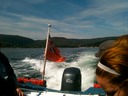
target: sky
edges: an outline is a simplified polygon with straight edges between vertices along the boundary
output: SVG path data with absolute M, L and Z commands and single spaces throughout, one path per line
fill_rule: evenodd
M 120 36 L 126 34 L 128 34 L 128 0 L 0 0 L 0 34 L 15 35 L 17 35 L 27 37 L 36 40 L 42 40 L 46 39 L 47 32 L 48 30 L 48 24 L 52 24 L 50 29 L 51 33 L 51 37 L 60 37 L 80 39 L 87 39 L 105 37 L 116 36 Z

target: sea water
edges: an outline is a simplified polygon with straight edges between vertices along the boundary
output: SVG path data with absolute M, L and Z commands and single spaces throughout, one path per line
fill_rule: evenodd
M 63 56 L 66 57 L 66 61 L 64 62 L 59 63 L 47 61 L 46 63 L 45 72 L 45 79 L 47 82 L 47 88 L 55 89 L 56 90 L 60 90 L 61 88 L 62 75 L 65 68 L 74 67 L 76 67 L 80 69 L 81 71 L 81 83 L 82 91 L 83 91 L 93 86 L 95 79 L 95 70 L 98 59 L 98 58 L 95 57 L 95 53 L 96 53 L 98 49 L 89 47 L 90 48 L 83 47 L 85 48 L 59 48 Z M 17 77 L 26 77 L 42 79 L 43 66 L 44 64 L 43 60 L 44 48 L 4 48 L 0 50 L 7 56 L 9 60 L 11 65 L 15 72 Z

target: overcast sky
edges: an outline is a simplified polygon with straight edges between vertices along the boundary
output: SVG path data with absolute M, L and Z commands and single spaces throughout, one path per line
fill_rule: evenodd
M 118 36 L 128 34 L 128 0 L 0 0 L 0 34 L 18 35 L 31 38 L 37 40 L 47 39 L 46 38 L 48 24 L 52 24 L 51 31 L 51 36 L 54 37 L 77 38 L 75 39 L 99 38 L 98 37 Z

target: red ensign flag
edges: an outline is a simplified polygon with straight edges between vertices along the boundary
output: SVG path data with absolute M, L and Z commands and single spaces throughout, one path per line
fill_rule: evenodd
M 47 60 L 55 62 L 64 62 L 65 61 L 65 57 L 61 56 L 60 51 L 54 44 L 50 37 L 50 36 L 49 34 L 48 45 L 46 57 Z

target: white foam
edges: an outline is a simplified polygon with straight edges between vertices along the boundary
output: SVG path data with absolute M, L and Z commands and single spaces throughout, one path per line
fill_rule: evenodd
M 93 86 L 93 81 L 95 77 L 95 70 L 92 66 L 94 65 L 90 63 L 92 63 L 93 62 L 94 64 L 93 60 L 95 60 L 94 54 L 93 56 L 92 53 L 88 53 L 84 52 L 80 54 L 78 59 L 73 61 L 69 63 L 67 62 L 59 63 L 51 62 L 47 61 L 46 66 L 46 73 L 45 75 L 47 83 L 47 87 L 50 88 L 57 90 L 60 90 L 61 86 L 61 81 L 63 72 L 65 68 L 72 67 L 76 67 L 80 69 L 81 70 L 82 78 L 82 89 L 83 91 L 90 87 L 91 86 Z M 31 66 L 35 69 L 40 71 L 41 73 L 43 70 L 43 60 L 42 62 L 38 59 L 25 58 L 23 61 L 23 62 L 27 62 L 27 63 L 31 64 Z

